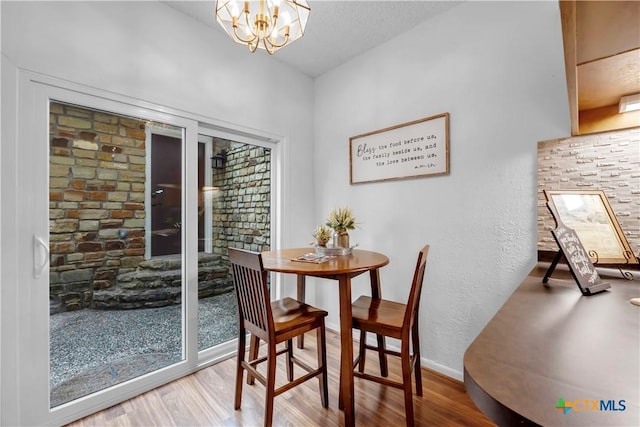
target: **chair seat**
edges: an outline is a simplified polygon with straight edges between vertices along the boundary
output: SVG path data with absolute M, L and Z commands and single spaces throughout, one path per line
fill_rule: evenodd
M 306 325 L 313 324 L 321 318 L 328 316 L 328 312 L 303 303 L 288 297 L 272 302 L 271 305 L 273 315 L 275 331 L 276 335 L 284 334 L 294 329 L 298 329 Z
M 368 296 L 362 295 L 352 305 L 352 311 L 354 328 L 383 333 L 388 336 L 399 338 L 403 323 L 406 308 L 406 304 L 399 303 L 382 299 L 374 299 Z

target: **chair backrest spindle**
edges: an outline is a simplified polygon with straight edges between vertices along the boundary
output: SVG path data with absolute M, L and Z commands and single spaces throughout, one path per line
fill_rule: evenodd
M 239 313 L 242 319 L 247 322 L 263 331 L 266 335 L 273 325 L 272 314 L 270 310 L 270 297 L 266 282 L 266 273 L 262 267 L 262 260 L 261 256 L 256 257 L 252 254 L 246 251 L 229 247 L 229 255 L 232 266 L 234 287 L 238 296 Z

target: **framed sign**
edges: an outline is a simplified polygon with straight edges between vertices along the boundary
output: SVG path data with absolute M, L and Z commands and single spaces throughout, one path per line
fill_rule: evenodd
M 595 259 L 595 264 L 626 264 L 631 263 L 635 264 L 639 262 L 632 250 L 603 191 L 599 190 L 544 190 L 545 198 L 555 206 L 558 216 L 557 220 L 574 230 L 591 258 Z
M 356 136 L 350 138 L 350 184 L 412 178 L 437 175 L 444 175 L 449 173 L 449 112 L 425 118 Z

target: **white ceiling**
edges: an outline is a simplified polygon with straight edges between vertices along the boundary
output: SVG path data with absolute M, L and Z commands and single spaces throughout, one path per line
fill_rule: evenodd
M 412 28 L 418 24 L 461 3 L 460 1 L 401 1 L 397 0 L 383 1 L 350 1 L 308 0 L 311 10 L 304 37 L 274 53 L 274 59 L 289 65 L 312 77 L 316 77 L 360 54 Z M 215 1 L 164 1 L 167 5 L 219 31 L 225 32 L 215 20 Z M 259 50 L 253 55 L 268 55 L 263 50 Z M 237 45 L 237 49 L 243 49 L 242 45 Z

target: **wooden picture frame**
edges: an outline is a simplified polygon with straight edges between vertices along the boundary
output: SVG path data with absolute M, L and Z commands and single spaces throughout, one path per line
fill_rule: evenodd
M 440 114 L 355 136 L 350 138 L 350 184 L 404 179 L 449 174 L 449 113 Z
M 618 265 L 639 263 L 638 259 L 632 250 L 603 191 L 599 190 L 543 190 L 546 200 L 555 206 L 560 221 L 569 228 L 573 229 L 595 264 L 605 264 Z

